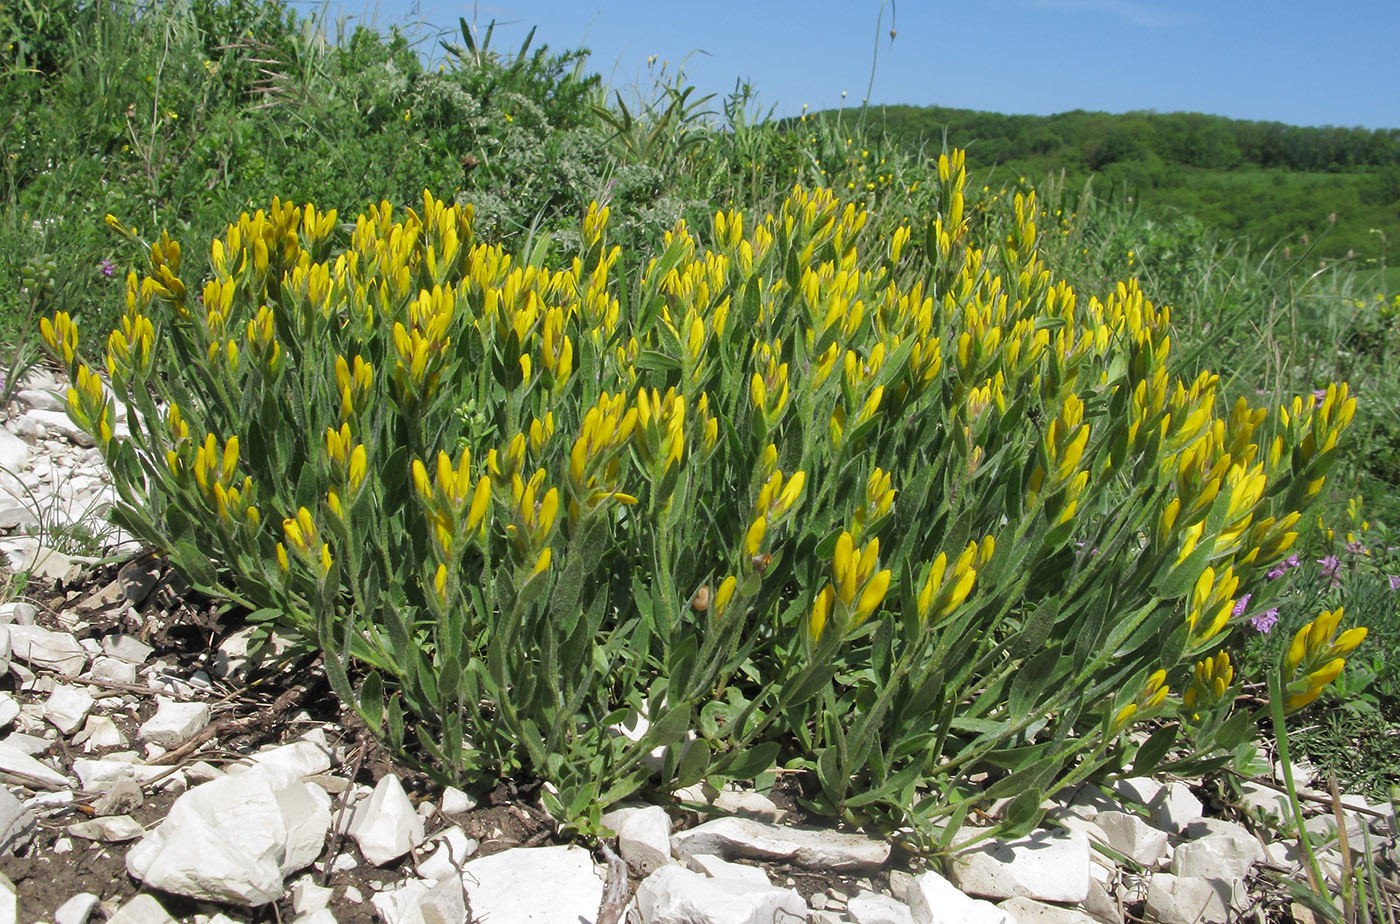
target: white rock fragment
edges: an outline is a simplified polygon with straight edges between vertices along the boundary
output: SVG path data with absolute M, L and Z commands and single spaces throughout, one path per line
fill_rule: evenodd
M 37 607 L 30 603 L 20 601 L 0 604 L 0 623 L 7 625 L 34 626 L 38 613 Z
M 1142 866 L 1152 867 L 1165 856 L 1168 844 L 1168 833 L 1152 827 L 1137 815 L 1116 811 L 1105 811 L 1096 816 L 1095 823 L 1104 832 L 1109 847 Z
M 867 890 L 862 890 L 848 901 L 847 912 L 854 924 L 914 924 L 913 912 L 909 906 L 891 897 Z
M 154 651 L 153 647 L 130 635 L 112 634 L 104 637 L 101 641 L 101 647 L 104 655 L 136 665 L 142 665 Z
M 1149 919 L 1165 924 L 1229 924 L 1230 912 L 1226 897 L 1229 893 L 1228 885 L 1191 877 L 1184 878 L 1167 873 L 1157 873 L 1152 876 L 1146 895 L 1146 912 Z
M 342 896 L 345 901 L 355 904 L 359 904 L 363 902 L 363 896 L 359 889 L 353 886 L 347 886 Z
M 319 786 L 295 782 L 280 786 L 266 773 L 249 773 L 225 776 L 194 788 L 177 798 L 165 820 L 127 853 L 127 870 L 149 886 L 199 899 L 255 906 L 275 901 L 283 895 L 283 877 L 310 864 L 321 852 L 330 822 L 330 798 Z
M 54 911 L 54 924 L 86 924 L 92 912 L 99 903 L 99 897 L 91 893 L 83 892 L 71 897 Z
M 1008 913 L 1017 924 L 1098 924 L 1095 918 L 1080 910 L 1048 904 L 1024 897 L 1015 897 L 999 903 L 997 907 L 1004 912 Z
M 970 895 L 996 899 L 1025 897 L 1052 902 L 1079 903 L 1086 897 L 1091 876 L 1089 839 L 1081 833 L 1043 830 L 1015 840 L 998 840 L 983 844 L 955 857 L 950 870 L 950 877 L 955 886 Z
M 1264 850 L 1256 838 L 1246 832 L 1242 834 L 1225 833 L 1209 835 L 1200 839 L 1181 844 L 1175 848 L 1171 872 L 1180 877 L 1197 877 L 1210 879 L 1241 880 L 1247 876 L 1252 866 L 1267 859 Z
M 460 826 L 452 826 L 433 836 L 425 846 L 429 851 L 430 855 L 419 863 L 417 868 L 420 875 L 426 878 L 441 880 L 460 876 L 460 871 L 463 866 L 477 850 L 479 845 L 475 839 L 468 837 Z
M 18 900 L 16 890 L 12 882 L 7 876 L 0 874 L 0 924 L 16 924 L 18 912 Z
M 298 879 L 291 888 L 293 907 L 297 915 L 307 915 L 327 907 L 334 891 L 329 888 L 319 886 L 311 874 L 306 874 Z
M 209 724 L 210 708 L 208 702 L 182 702 L 158 696 L 157 713 L 141 726 L 138 735 L 139 739 L 167 749 L 177 747 L 192 738 Z
M 174 924 L 174 920 L 165 910 L 158 900 L 146 893 L 140 893 L 120 908 L 115 915 L 109 917 L 106 924 Z
M 839 872 L 873 871 L 883 866 L 890 856 L 890 846 L 887 841 L 834 831 L 778 827 L 743 818 L 728 817 L 713 820 L 673 835 L 671 841 L 673 854 L 682 859 L 697 853 L 713 854 L 727 859 L 744 858 L 788 861 L 804 867 Z
M 323 734 L 317 730 L 299 740 L 253 755 L 247 768 L 239 765 L 229 767 L 229 773 L 239 773 L 255 768 L 280 780 L 293 781 L 323 773 L 330 769 L 332 756 Z
M 20 802 L 6 787 L 0 786 L 0 855 L 12 855 L 31 841 L 38 819 L 30 807 Z
M 424 840 L 424 825 L 395 775 L 390 772 L 380 779 L 368 801 L 358 806 L 348 832 L 356 841 L 365 859 L 375 866 L 382 866 L 403 856 Z
M 448 786 L 443 791 L 439 805 L 440 812 L 447 815 L 456 815 L 463 814 L 475 808 L 477 804 L 467 793 L 455 787 Z
M 466 919 L 466 894 L 461 880 L 449 879 L 431 887 L 422 880 L 412 880 L 395 889 L 382 891 L 372 897 L 371 901 L 385 924 L 462 924 Z
M 8 742 L 0 742 L 0 776 L 7 776 L 33 788 L 56 790 L 70 788 L 69 780 L 62 774 L 32 757 Z
M 802 921 L 807 915 L 807 904 L 795 890 L 731 879 L 711 879 L 675 865 L 667 865 L 648 876 L 637 889 L 636 902 L 643 924 L 669 924 L 674 921 L 689 924 L 762 924 L 782 920 Z
M 1148 806 L 1156 797 L 1162 788 L 1162 784 L 1149 777 L 1134 777 L 1114 781 L 1111 786 L 1112 791 L 1122 800 L 1142 806 Z
M 595 921 L 605 885 L 588 850 L 571 846 L 515 848 L 469 862 L 465 867 L 463 881 L 470 887 L 469 899 L 475 920 L 531 924 L 575 924 L 580 920 Z
M 66 828 L 66 832 L 72 836 L 101 843 L 120 843 L 136 839 L 145 833 L 144 828 L 129 815 L 110 815 L 72 824 Z
M 990 902 L 973 898 L 965 894 L 936 872 L 928 871 L 915 877 L 908 889 L 905 897 L 910 907 L 914 924 L 1017 924 L 1014 918 Z
M 135 684 L 137 675 L 137 665 L 127 661 L 103 655 L 95 658 L 89 669 L 83 676 L 93 680 L 129 684 Z
M 1193 822 L 1201 818 L 1204 810 L 1203 803 L 1192 793 L 1187 784 L 1181 781 L 1169 781 L 1158 793 L 1150 804 L 1152 822 L 1155 826 L 1172 834 L 1180 834 Z
M 318 910 L 298 917 L 293 920 L 292 924 L 337 924 L 337 921 L 332 912 L 327 908 L 322 908 Z
M 58 685 L 53 689 L 44 705 L 44 718 L 64 734 L 69 736 L 80 728 L 95 702 L 92 696 L 80 688 L 64 685 Z
M 12 657 L 24 662 L 35 670 L 49 670 L 65 677 L 75 677 L 81 673 L 88 660 L 88 653 L 71 633 L 51 631 L 35 625 L 16 625 L 9 625 Z
M 98 749 L 124 746 L 128 743 L 124 735 L 111 717 L 103 715 L 89 715 L 83 728 L 72 739 L 74 745 L 82 745 L 85 753 L 90 753 Z
M 619 852 L 634 875 L 643 879 L 661 866 L 671 863 L 670 831 L 671 823 L 666 811 L 659 806 L 649 806 L 630 814 L 617 829 Z
M 771 884 L 767 875 L 761 868 L 729 862 L 711 854 L 693 854 L 686 859 L 686 864 L 689 869 L 716 879 L 736 879 L 764 885 Z
M 21 710 L 18 702 L 10 693 L 0 692 L 0 728 L 8 727 L 20 714 Z

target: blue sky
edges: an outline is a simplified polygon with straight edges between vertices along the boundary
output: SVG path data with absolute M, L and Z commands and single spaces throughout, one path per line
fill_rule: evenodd
M 456 31 L 458 16 L 477 23 L 499 22 L 493 46 L 517 48 L 531 26 L 555 50 L 585 46 L 592 50 L 591 66 L 626 97 L 637 87 L 650 87 L 649 55 L 674 69 L 684 61 L 687 79 L 703 92 L 726 94 L 740 77 L 749 81 L 779 116 L 840 105 L 858 106 L 868 91 L 872 103 L 939 105 L 1014 113 L 1047 114 L 1075 109 L 1185 111 L 1304 124 L 1400 128 L 1400 72 L 1395 46 L 1400 37 L 1400 0 L 1091 0 L 907 0 L 883 7 L 879 0 L 692 0 L 507 0 L 495 4 L 430 0 L 341 0 L 331 6 L 381 27 L 410 20 L 414 11 L 430 25 Z M 878 61 L 872 87 L 869 78 L 878 35 Z

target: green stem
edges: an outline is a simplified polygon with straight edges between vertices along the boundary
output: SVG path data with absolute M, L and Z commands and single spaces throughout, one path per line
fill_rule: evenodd
M 1305 827 L 1302 822 L 1302 814 L 1292 769 L 1283 706 L 1283 694 L 1281 677 L 1278 671 L 1272 670 L 1268 673 L 1269 703 L 1283 776 L 1292 814 L 1297 827 L 1299 843 L 1307 860 L 1306 868 L 1313 891 L 1320 896 L 1326 895 L 1323 887 L 1324 879 Z

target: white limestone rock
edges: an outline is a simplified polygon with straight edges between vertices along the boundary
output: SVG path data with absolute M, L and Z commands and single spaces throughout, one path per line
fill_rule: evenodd
M 467 885 L 469 900 L 476 920 L 517 924 L 573 924 L 595 920 L 602 898 L 604 882 L 588 850 L 573 845 L 535 848 L 515 848 L 468 862 L 461 881 Z
M 66 828 L 66 833 L 72 836 L 101 843 L 121 843 L 134 840 L 145 833 L 144 828 L 129 815 L 110 815 L 72 824 Z
M 1104 833 L 1109 847 L 1142 866 L 1153 867 L 1167 854 L 1168 834 L 1149 825 L 1138 815 L 1115 811 L 1105 811 L 1096 816 L 1095 822 Z
M 637 888 L 636 903 L 643 924 L 765 924 L 782 920 L 802 921 L 807 916 L 807 904 L 795 890 L 732 879 L 711 879 L 676 865 L 666 865 L 648 876 Z
M 137 665 L 143 664 L 155 650 L 151 646 L 144 643 L 134 636 L 118 634 L 113 634 L 104 637 L 101 642 L 102 651 L 105 656 Z
M 88 653 L 71 633 L 51 631 L 35 625 L 10 624 L 9 629 L 12 657 L 27 664 L 33 670 L 48 670 L 65 677 L 75 677 L 83 671 L 88 659 Z
M 20 714 L 20 705 L 10 693 L 0 692 L 0 729 L 9 726 Z M 0 627 L 0 632 L 3 632 L 3 627 Z
M 1025 897 L 1052 902 L 1078 903 L 1086 898 L 1091 877 L 1090 847 L 1087 836 L 1076 832 L 1042 830 L 1016 840 L 998 840 L 982 844 L 954 858 L 950 871 L 950 878 L 957 888 L 971 895 L 995 899 Z
M 137 671 L 137 665 L 128 661 L 103 655 L 95 657 L 89 669 L 83 676 L 95 680 L 131 684 L 136 683 Z
M 375 866 L 383 866 L 403 856 L 424 840 L 424 820 L 418 815 L 396 776 L 389 773 L 380 779 L 369 799 L 357 807 L 348 833 L 356 840 L 365 859 Z
M 84 726 L 72 739 L 74 745 L 81 745 L 87 754 L 99 749 L 125 746 L 127 741 L 123 733 L 110 716 L 100 715 L 89 715 Z
M 460 880 L 450 879 L 432 886 L 421 880 L 410 880 L 398 888 L 383 891 L 372 896 L 371 901 L 385 924 L 463 924 L 467 915 L 466 902 L 463 884 Z
M 294 912 L 299 916 L 309 915 L 327 907 L 333 894 L 333 889 L 319 886 L 311 874 L 301 876 L 292 886 L 291 891 Z
M 863 890 L 848 900 L 847 914 L 855 924 L 914 924 L 913 912 L 908 905 L 893 898 L 873 891 Z
M 1197 877 L 1210 879 L 1241 880 L 1245 878 L 1254 864 L 1268 860 L 1257 838 L 1246 832 L 1242 834 L 1226 833 L 1214 834 L 1179 845 L 1175 848 L 1171 871 L 1179 877 Z
M 997 904 L 999 909 L 1008 913 L 1017 924 L 1100 924 L 1093 917 L 1079 909 L 1053 905 L 1023 897 L 1015 897 Z
M 686 866 L 693 871 L 718 879 L 735 879 L 765 885 L 771 884 L 766 872 L 758 867 L 732 863 L 714 855 L 706 854 L 693 854 L 686 859 Z
M 990 902 L 973 898 L 965 894 L 946 879 L 934 871 L 928 871 L 916 876 L 908 888 L 905 898 L 910 907 L 914 924 L 1018 924 L 1013 917 Z
M 650 806 L 629 814 L 617 829 L 619 853 L 635 876 L 643 878 L 662 866 L 672 862 L 670 842 L 670 819 L 665 810 L 659 806 Z
M 460 871 L 463 866 L 477 851 L 479 845 L 476 839 L 468 837 L 460 826 L 452 826 L 433 836 L 424 846 L 427 857 L 419 862 L 417 868 L 420 875 L 426 878 L 441 880 L 460 876 Z
M 109 917 L 106 924 L 175 924 L 174 920 L 165 910 L 158 900 L 149 894 L 141 893 L 134 897 L 120 908 L 115 915 Z
M 54 911 L 54 924 L 86 924 L 92 912 L 99 903 L 99 897 L 91 893 L 83 892 L 72 896 Z
M 7 742 L 0 742 L 0 777 L 6 776 L 33 788 L 49 790 L 58 790 L 69 789 L 71 785 L 67 777 Z
M 330 822 L 330 797 L 315 785 L 295 782 L 282 785 L 264 772 L 225 776 L 195 787 L 177 798 L 165 820 L 127 853 L 127 871 L 150 886 L 194 898 L 254 907 L 278 900 L 283 894 L 283 877 L 310 864 L 321 852 Z
M 1149 805 L 1153 825 L 1172 834 L 1182 834 L 1190 824 L 1201 818 L 1204 810 L 1203 804 L 1191 791 L 1188 785 L 1181 781 L 1169 781 L 1157 794 Z
M 95 702 L 94 698 L 83 689 L 67 685 L 57 685 L 51 692 L 44 706 L 44 718 L 65 735 L 70 735 L 79 729 Z
M 327 772 L 332 767 L 332 755 L 323 733 L 318 729 L 296 741 L 260 752 L 251 757 L 247 766 L 235 765 L 228 768 L 230 773 L 248 772 L 255 769 L 281 780 L 305 780 L 309 777 Z
M 176 747 L 191 739 L 210 723 L 210 708 L 207 702 L 183 702 L 158 696 L 158 705 L 156 714 L 141 726 L 138 736 L 141 741 L 155 744 L 168 749 Z
M 0 855 L 13 855 L 31 841 L 37 824 L 37 819 L 33 811 L 27 806 L 23 804 L 4 786 L 0 786 Z
M 745 818 L 727 817 L 710 821 L 673 835 L 671 841 L 673 854 L 682 859 L 697 853 L 713 854 L 728 859 L 740 858 L 787 861 L 803 867 L 839 872 L 867 872 L 877 870 L 888 861 L 891 846 L 885 841 L 841 832 L 783 827 L 765 824 Z
M 475 808 L 477 804 L 476 800 L 472 798 L 462 790 L 455 787 L 448 786 L 443 791 L 438 808 L 444 815 L 456 815 L 463 814 Z
M 1228 924 L 1230 917 L 1228 885 L 1196 877 L 1181 877 L 1168 873 L 1157 873 L 1152 876 L 1146 895 L 1146 912 L 1149 919 L 1165 924 Z

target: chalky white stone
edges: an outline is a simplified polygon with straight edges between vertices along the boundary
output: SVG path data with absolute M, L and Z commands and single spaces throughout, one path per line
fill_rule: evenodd
M 1017 924 L 1098 924 L 1095 918 L 1081 910 L 1053 905 L 1023 897 L 1015 897 L 999 903 L 997 907 L 1010 915 Z
M 595 920 L 602 898 L 604 881 L 588 850 L 573 846 L 514 848 L 469 862 L 464 869 L 463 882 L 469 887 L 469 899 L 475 920 L 521 924 L 574 924 Z
M 914 924 L 913 912 L 908 905 L 893 898 L 875 892 L 863 890 L 849 900 L 847 907 L 847 914 L 855 924 Z
M 59 685 L 54 687 L 44 706 L 44 717 L 62 733 L 68 735 L 78 730 L 83 723 L 95 702 L 94 698 L 84 690 L 66 685 Z
M 174 920 L 155 897 L 145 893 L 137 895 L 121 907 L 118 912 L 107 920 L 107 924 L 174 924 Z
M 635 876 L 644 877 L 660 867 L 672 862 L 670 843 L 670 819 L 665 810 L 658 806 L 650 806 L 629 815 L 617 829 L 619 852 Z
M 91 893 L 83 892 L 72 896 L 54 911 L 54 924 L 85 924 L 92 912 L 99 903 L 99 897 Z
M 1156 865 L 1166 854 L 1168 843 L 1168 833 L 1152 827 L 1137 815 L 1118 811 L 1105 811 L 1096 816 L 1095 822 L 1105 834 L 1112 849 L 1126 856 L 1139 865 L 1149 867 Z
M 141 741 L 153 743 L 167 749 L 176 747 L 192 738 L 210 723 L 210 704 L 203 702 L 184 702 L 158 697 L 157 713 L 140 727 L 139 736 Z
M 1091 877 L 1089 840 L 1083 833 L 1042 831 L 1014 840 L 996 840 L 982 844 L 954 858 L 950 871 L 950 878 L 957 888 L 971 895 L 995 899 L 1024 897 L 1053 902 L 1078 903 L 1086 898 Z
M 728 817 L 713 820 L 672 835 L 671 842 L 673 854 L 683 859 L 695 853 L 714 854 L 727 859 L 744 858 L 789 861 L 805 868 L 842 872 L 866 872 L 880 869 L 889 859 L 890 847 L 887 841 L 834 831 L 792 828 L 765 824 L 745 818 Z
M 686 859 L 686 866 L 693 871 L 704 874 L 712 878 L 721 879 L 727 878 L 767 885 L 771 883 L 765 871 L 758 867 L 729 862 L 711 854 L 693 854 Z
M 916 876 L 908 888 L 905 897 L 911 909 L 914 924 L 944 924 L 951 921 L 960 924 L 1017 924 L 1014 918 L 990 902 L 970 897 L 936 872 L 928 871 Z
M 320 854 L 330 822 L 330 797 L 316 785 L 295 782 L 280 785 L 266 773 L 252 772 L 222 777 L 195 787 L 177 798 L 165 820 L 129 851 L 126 858 L 128 872 L 152 887 L 198 899 L 219 901 L 252 907 L 279 900 L 283 894 L 283 877 L 310 864 Z
M 375 866 L 382 866 L 403 856 L 424 840 L 424 821 L 416 812 L 395 774 L 389 773 L 380 779 L 369 799 L 357 807 L 348 833 L 356 840 L 365 859 Z
M 1230 919 L 1230 911 L 1227 899 L 1229 893 L 1228 885 L 1195 877 L 1180 877 L 1167 873 L 1157 873 L 1152 876 L 1146 896 L 1146 910 L 1148 918 L 1164 924 L 1226 924 Z
M 802 921 L 807 915 L 807 904 L 795 890 L 732 879 L 712 879 L 675 865 L 661 867 L 646 878 L 637 889 L 636 903 L 643 924 L 671 924 L 676 921 L 691 924 L 763 924 L 783 920 Z

